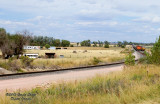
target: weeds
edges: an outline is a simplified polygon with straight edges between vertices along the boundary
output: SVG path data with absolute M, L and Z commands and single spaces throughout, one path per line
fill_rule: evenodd
M 127 57 L 126 55 L 125 61 L 125 65 L 135 65 L 135 56 L 130 53 Z
M 138 65 L 134 66 L 131 66 L 126 68 L 124 71 L 112 74 L 110 74 L 106 76 L 98 76 L 92 79 L 88 79 L 87 81 L 83 81 L 74 83 L 73 82 L 69 83 L 61 83 L 57 85 L 53 85 L 46 89 L 42 88 L 36 88 L 26 92 L 24 93 L 35 93 L 36 95 L 37 96 L 33 97 L 31 101 L 25 102 L 27 101 L 23 101 L 20 103 L 26 104 L 47 104 L 54 104 L 52 103 L 59 104 L 81 104 L 85 103 L 92 104 L 105 104 L 103 103 L 112 104 L 121 104 L 140 103 L 145 101 L 152 100 L 156 99 L 160 97 L 160 91 L 159 93 L 160 87 L 160 82 L 159 77 L 160 79 L 160 73 L 159 66 L 152 65 L 146 66 L 148 65 Z M 19 103 L 18 101 L 11 101 L 6 99 L 2 99 L 4 103 Z M 1 104 L 2 100 L 0 100 Z

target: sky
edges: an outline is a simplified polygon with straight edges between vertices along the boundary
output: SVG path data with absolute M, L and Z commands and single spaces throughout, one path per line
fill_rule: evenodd
M 83 40 L 89 39 L 92 41 L 98 41 L 96 40 L 104 41 L 106 40 L 112 42 L 121 41 L 125 40 L 135 42 L 155 42 L 158 37 L 159 37 L 160 33 L 160 0 L 0 0 L 0 27 L 5 28 L 7 32 L 11 33 L 15 33 L 19 31 L 27 30 L 35 35 L 52 37 L 60 39 L 64 39 L 69 40 L 73 42 L 79 42 Z

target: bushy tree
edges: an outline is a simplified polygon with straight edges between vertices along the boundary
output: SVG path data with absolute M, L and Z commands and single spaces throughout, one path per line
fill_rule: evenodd
M 14 41 L 14 46 L 15 44 L 14 51 L 14 55 L 15 55 L 23 54 L 24 51 L 23 46 L 27 44 L 29 39 L 30 39 L 30 36 L 24 33 L 17 33 L 13 35 L 11 35 L 8 37 L 10 41 Z
M 11 35 L 6 33 L 5 29 L 1 28 L 0 29 L 0 48 L 2 52 L 3 57 L 4 59 L 6 55 L 7 58 L 12 56 L 13 55 L 18 55 L 23 53 L 23 47 L 27 42 L 29 39 L 27 35 L 27 32 L 24 31 L 24 32 L 13 34 Z
M 117 46 L 120 47 L 122 46 L 122 42 L 120 41 L 118 41 Z
M 55 39 L 54 42 L 54 46 L 59 47 L 60 47 L 61 44 L 60 39 Z
M 127 57 L 126 55 L 125 61 L 125 65 L 135 65 L 135 56 L 130 53 Z
M 151 55 L 152 63 L 156 64 L 160 64 L 160 35 L 159 38 L 155 43 L 152 49 L 151 50 Z
M 98 40 L 99 47 L 103 47 L 103 42 Z
M 98 42 L 94 41 L 93 42 L 93 47 L 97 47 Z
M 118 47 L 125 48 L 128 43 L 127 41 L 122 41 L 124 42 L 118 41 L 118 45 L 117 43 Z
M 50 47 L 49 43 L 48 45 L 47 43 L 45 46 L 46 49 L 49 49 Z
M 70 45 L 70 41 L 66 40 L 62 40 L 61 45 L 63 47 L 69 47 Z
M 85 46 L 90 47 L 91 45 L 91 41 L 89 40 L 85 40 L 81 42 L 81 46 Z
M 79 46 L 79 42 L 77 42 L 77 48 Z
M 0 47 L 4 45 L 6 40 L 7 40 L 6 30 L 4 28 L 0 28 Z
M 108 41 L 104 41 L 104 48 L 109 48 L 109 42 Z

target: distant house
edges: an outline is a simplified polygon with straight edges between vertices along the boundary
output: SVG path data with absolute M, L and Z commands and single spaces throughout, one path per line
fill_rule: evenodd
M 22 55 L 24 56 L 28 56 L 30 58 L 38 58 L 39 54 L 37 53 L 26 53 Z
M 55 50 L 57 48 L 55 47 L 50 47 L 49 50 Z
M 30 50 L 35 50 L 33 49 L 37 50 L 40 50 L 40 46 L 24 46 L 23 49 Z

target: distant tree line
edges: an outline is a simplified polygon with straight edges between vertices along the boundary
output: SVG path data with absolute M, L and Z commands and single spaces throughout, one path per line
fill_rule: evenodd
M 118 48 L 119 47 L 125 48 L 127 44 L 128 45 L 134 45 L 132 44 L 137 45 L 154 45 L 154 43 L 144 43 L 132 42 L 122 41 L 124 42 L 118 41 L 117 44 Z
M 82 47 L 83 46 L 91 47 L 91 44 L 93 44 L 93 47 L 103 47 L 104 45 L 105 48 L 109 48 L 109 42 L 108 41 L 104 41 L 104 42 L 97 40 L 99 41 L 95 41 L 91 42 L 90 40 L 85 40 L 80 43 Z M 77 46 L 78 46 L 78 45 L 77 44 Z
M 41 36 L 33 36 L 30 40 L 30 45 L 39 46 L 45 46 L 46 44 L 51 46 L 62 47 L 69 47 L 70 45 L 70 41 L 66 40 L 54 39 L 53 37 Z
M 30 32 L 26 31 L 18 32 L 14 34 L 7 33 L 5 29 L 4 28 L 0 28 L 0 49 L 2 52 L 3 57 L 9 57 L 13 55 L 17 55 L 18 56 L 19 54 L 23 54 L 24 50 L 23 51 L 23 46 L 26 45 L 43 46 L 41 47 L 45 46 L 47 49 L 51 47 L 49 46 L 62 47 L 69 47 L 69 46 L 73 47 L 73 45 L 70 45 L 70 41 L 66 40 L 62 40 L 53 38 L 54 37 L 40 36 L 32 36 Z M 91 47 L 91 44 L 93 44 L 93 47 L 102 47 L 109 48 L 110 43 L 107 41 L 101 42 L 103 41 L 95 41 L 91 42 L 90 40 L 85 40 L 81 42 L 78 42 L 77 45 L 78 47 L 80 43 L 81 46 L 84 46 Z M 122 41 L 124 42 L 119 41 L 114 45 L 117 45 L 119 47 L 125 48 L 126 45 L 133 45 L 131 44 L 140 45 L 152 45 L 155 43 L 140 43 L 132 42 Z

